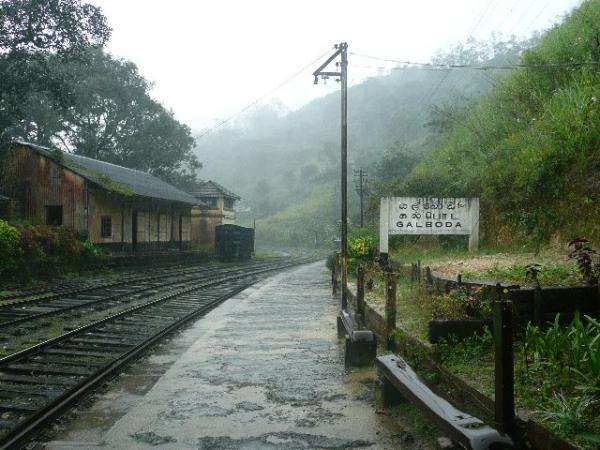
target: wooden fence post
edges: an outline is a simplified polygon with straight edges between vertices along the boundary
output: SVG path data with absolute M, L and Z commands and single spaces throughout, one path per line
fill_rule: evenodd
M 493 320 L 495 347 L 495 421 L 499 429 L 504 432 L 509 434 L 514 430 L 515 416 L 514 387 L 514 366 L 513 343 L 513 306 L 512 301 L 508 300 L 494 301 Z
M 419 259 L 417 262 L 417 278 L 418 284 L 421 284 L 421 262 Z
M 337 293 L 337 257 L 336 260 L 334 262 L 332 272 L 332 291 L 333 295 L 336 295 Z
M 357 306 L 357 314 L 364 317 L 364 300 L 365 276 L 365 271 L 363 266 L 359 264 L 357 271 L 357 292 L 356 296 Z
M 433 277 L 431 271 L 431 269 L 428 265 L 425 269 L 426 285 L 430 288 L 434 288 L 434 284 Z
M 533 318 L 533 324 L 538 326 L 542 324 L 542 290 L 539 285 L 535 287 L 534 292 L 533 301 L 534 299 Z
M 387 349 L 391 348 L 393 344 L 392 339 L 392 332 L 396 326 L 396 275 L 392 272 L 388 272 L 386 275 L 386 300 L 385 311 L 386 333 L 386 337 Z

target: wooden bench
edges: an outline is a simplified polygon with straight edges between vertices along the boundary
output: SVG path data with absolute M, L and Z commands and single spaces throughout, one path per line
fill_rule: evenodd
M 430 390 L 414 371 L 401 357 L 394 355 L 376 357 L 376 365 L 384 383 L 383 392 L 384 406 L 388 407 L 396 405 L 406 399 L 422 410 L 427 417 L 455 443 L 460 445 L 464 448 L 474 450 L 490 450 L 514 448 L 513 442 L 508 436 L 485 424 L 479 419 L 457 409 L 447 401 Z
M 345 367 L 371 365 L 376 357 L 377 344 L 376 337 L 372 331 L 368 330 L 357 330 L 352 315 L 343 309 L 338 316 L 337 320 L 339 336 L 345 336 Z

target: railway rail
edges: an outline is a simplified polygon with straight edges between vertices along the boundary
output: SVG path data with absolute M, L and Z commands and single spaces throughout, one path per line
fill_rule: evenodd
M 56 315 L 79 308 L 106 309 L 116 304 L 131 301 L 132 296 L 141 294 L 156 289 L 174 285 L 217 273 L 244 270 L 244 266 L 236 268 L 218 266 L 212 267 L 201 266 L 203 267 L 188 267 L 163 270 L 158 273 L 129 276 L 116 281 L 110 281 L 97 285 L 55 292 L 52 296 L 44 295 L 0 306 L 0 328 L 6 331 L 8 327 L 28 322 L 35 319 Z
M 194 318 L 198 317 L 270 273 L 291 266 L 311 261 L 310 258 L 296 259 L 258 264 L 233 270 L 208 274 L 200 280 L 196 278 L 179 283 L 175 290 L 78 328 L 42 342 L 0 359 L 0 449 L 16 449 L 39 431 L 41 427 L 76 400 L 111 376 L 149 347 L 166 335 Z
M 87 291 L 125 284 L 141 280 L 146 280 L 153 276 L 157 278 L 163 278 L 183 270 L 198 271 L 206 270 L 207 264 L 190 264 L 176 265 L 171 264 L 165 267 L 161 267 L 143 268 L 143 274 L 140 274 L 140 269 L 129 271 L 110 277 L 101 277 L 86 281 L 78 280 L 68 280 L 19 290 L 15 292 L 5 293 L 0 296 L 0 307 L 12 306 L 24 303 L 34 303 L 38 301 L 51 300 L 61 296 L 75 294 Z

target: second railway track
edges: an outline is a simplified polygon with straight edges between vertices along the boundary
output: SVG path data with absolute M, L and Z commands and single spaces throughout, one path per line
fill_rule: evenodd
M 149 273 L 139 274 L 80 288 L 71 288 L 59 291 L 51 291 L 52 295 L 43 294 L 36 298 L 30 298 L 11 304 L 0 305 L 0 327 L 4 328 L 43 317 L 55 315 L 74 309 L 88 307 L 98 304 L 105 304 L 109 301 L 121 301 L 127 297 L 157 288 L 174 285 L 203 277 L 209 277 L 221 272 L 242 271 L 249 265 L 240 266 L 210 266 L 183 267 L 164 269 L 157 273 L 153 270 Z M 255 262 L 252 266 L 256 266 Z
M 309 261 L 309 259 L 294 259 L 285 262 L 281 260 L 232 270 L 202 279 L 197 279 L 173 286 L 173 291 L 70 331 L 0 359 L 0 449 L 17 448 L 71 403 L 109 377 L 123 366 L 165 335 L 191 320 L 203 314 L 271 272 Z

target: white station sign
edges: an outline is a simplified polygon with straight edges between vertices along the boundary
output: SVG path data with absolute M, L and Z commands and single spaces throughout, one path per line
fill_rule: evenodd
M 478 243 L 479 217 L 479 198 L 448 198 L 426 197 L 387 197 L 380 200 L 380 252 L 387 253 L 387 235 L 470 235 L 469 250 L 476 250 Z

